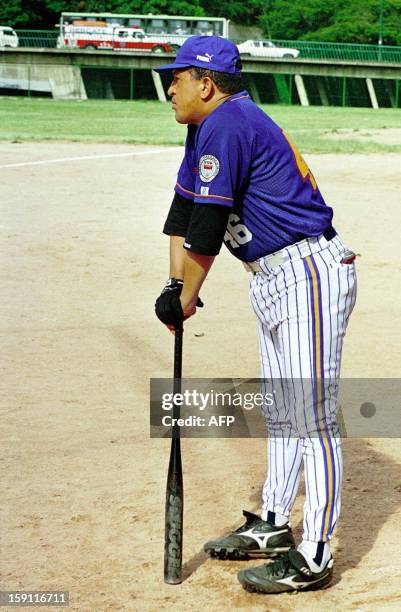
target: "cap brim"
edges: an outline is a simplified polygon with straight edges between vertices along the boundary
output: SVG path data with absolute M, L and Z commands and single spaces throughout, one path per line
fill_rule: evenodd
M 166 73 L 171 72 L 176 69 L 188 68 L 191 67 L 187 64 L 183 64 L 178 62 L 179 63 L 173 63 L 153 68 L 153 70 L 159 73 Z

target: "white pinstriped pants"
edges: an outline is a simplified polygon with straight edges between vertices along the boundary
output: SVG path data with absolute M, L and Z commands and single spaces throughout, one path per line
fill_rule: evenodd
M 310 238 L 284 249 L 278 253 L 258 260 L 262 271 L 253 275 L 250 287 L 250 297 L 258 321 L 262 377 L 287 388 L 284 394 L 286 401 L 278 406 L 264 408 L 269 428 L 274 428 L 277 434 L 268 436 L 268 474 L 263 490 L 263 517 L 266 521 L 268 510 L 289 516 L 295 500 L 303 466 L 305 475 L 306 497 L 304 508 L 304 539 L 315 541 L 326 541 L 330 539 L 339 515 L 341 502 L 342 464 L 341 440 L 336 423 L 337 409 L 337 386 L 340 370 L 342 345 L 349 317 L 354 306 L 356 295 L 356 277 L 354 263 L 341 265 L 340 260 L 345 248 L 338 235 L 328 242 L 324 237 Z M 303 417 L 308 424 L 319 421 L 327 424 L 327 430 L 317 428 L 314 434 L 298 430 L 297 424 Z M 313 391 L 302 396 L 299 392 L 291 394 L 291 382 L 296 383 Z M 335 390 L 330 398 L 326 398 L 322 390 L 322 382 Z

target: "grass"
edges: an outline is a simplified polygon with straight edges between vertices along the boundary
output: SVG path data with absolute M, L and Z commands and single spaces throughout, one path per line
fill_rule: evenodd
M 187 128 L 176 123 L 169 105 L 153 101 L 114 101 L 104 100 L 68 101 L 36 98 L 4 97 L 0 99 L 0 141 L 51 140 L 58 141 L 101 142 L 172 145 L 183 144 Z M 263 105 L 263 109 L 289 133 L 304 153 L 350 153 L 401 152 L 401 144 L 379 144 L 365 136 L 363 140 L 352 137 L 360 130 L 401 129 L 401 112 L 397 109 L 379 109 L 324 107 L 315 106 L 306 108 L 295 106 Z M 347 134 L 341 134 L 340 130 L 348 130 Z M 330 134 L 338 136 L 331 140 Z

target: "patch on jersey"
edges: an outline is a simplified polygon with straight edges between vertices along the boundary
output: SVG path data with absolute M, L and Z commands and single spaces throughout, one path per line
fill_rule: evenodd
M 220 166 L 220 162 L 215 156 L 211 155 L 205 155 L 200 158 L 199 165 L 199 173 L 200 177 L 203 182 L 208 182 L 212 181 L 215 176 L 219 173 Z
M 203 186 L 201 186 L 200 190 L 200 194 L 203 195 L 209 195 L 209 187 Z

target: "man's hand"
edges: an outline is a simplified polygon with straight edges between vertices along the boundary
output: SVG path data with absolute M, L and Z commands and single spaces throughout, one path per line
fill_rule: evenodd
M 172 327 L 179 327 L 182 323 L 184 319 L 184 315 L 180 300 L 180 296 L 184 282 L 180 279 L 170 278 L 167 282 L 160 295 L 157 299 L 155 305 L 155 309 L 156 315 L 161 322 Z
M 197 306 L 199 307 L 203 307 L 202 301 L 198 297 L 195 304 L 191 303 L 182 305 L 180 298 L 183 286 L 183 281 L 180 279 L 170 278 L 167 282 L 161 294 L 156 300 L 155 309 L 156 314 L 160 321 L 167 325 L 170 329 L 181 325 L 183 320 L 188 318 L 194 314 Z

